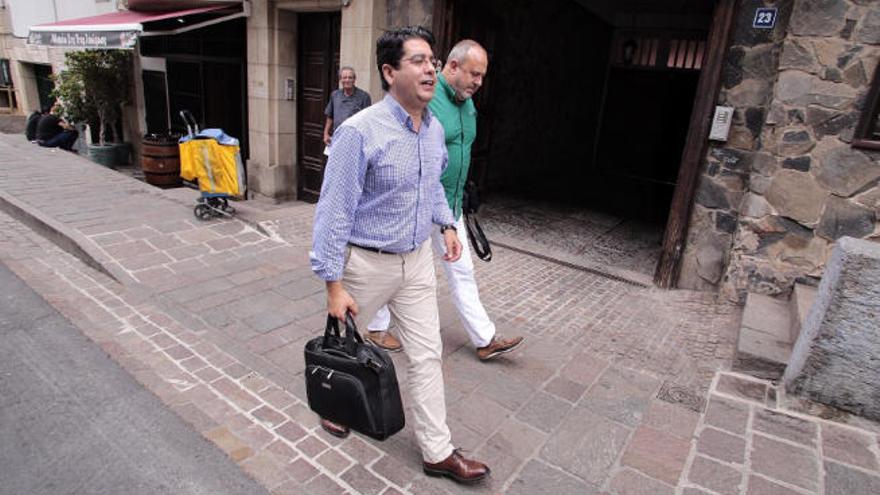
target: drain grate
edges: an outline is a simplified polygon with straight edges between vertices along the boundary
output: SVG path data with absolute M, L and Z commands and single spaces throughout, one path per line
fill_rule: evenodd
M 657 398 L 666 402 L 684 407 L 698 413 L 702 413 L 705 407 L 705 400 L 702 394 L 690 388 L 675 384 L 669 381 L 664 381 L 658 394 Z

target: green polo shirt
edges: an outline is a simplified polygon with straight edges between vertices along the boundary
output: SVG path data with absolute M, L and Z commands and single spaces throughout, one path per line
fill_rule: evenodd
M 445 140 L 448 152 L 448 165 L 441 177 L 441 182 L 444 188 L 447 200 L 456 220 L 462 215 L 462 201 L 464 185 L 467 179 L 471 156 L 471 148 L 476 136 L 477 113 L 473 101 L 469 98 L 463 102 L 456 101 L 454 89 L 445 80 L 442 74 L 438 74 L 439 87 L 429 105 L 430 110 L 440 122 L 445 132 Z

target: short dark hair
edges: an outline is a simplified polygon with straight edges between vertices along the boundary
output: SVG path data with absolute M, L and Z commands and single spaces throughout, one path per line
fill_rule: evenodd
M 385 79 L 382 69 L 383 65 L 387 64 L 395 69 L 399 69 L 400 63 L 404 53 L 403 45 L 408 39 L 418 38 L 423 40 L 429 44 L 433 50 L 434 40 L 434 36 L 430 31 L 420 26 L 406 26 L 392 30 L 386 31 L 377 39 L 376 46 L 377 65 L 383 90 L 388 91 L 390 86 Z

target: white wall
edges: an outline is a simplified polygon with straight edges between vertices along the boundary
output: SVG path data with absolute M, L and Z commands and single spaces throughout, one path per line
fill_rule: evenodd
M 29 29 L 32 25 L 48 23 L 111 12 L 116 11 L 116 0 L 4 0 L 11 20 L 13 35 L 17 37 L 27 37 Z

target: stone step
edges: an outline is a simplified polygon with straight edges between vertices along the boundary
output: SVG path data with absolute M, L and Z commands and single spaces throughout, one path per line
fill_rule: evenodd
M 817 288 L 803 284 L 797 283 L 794 287 L 792 294 L 789 301 L 790 317 L 790 342 L 796 343 L 810 310 L 817 295 Z
M 793 343 L 791 339 L 791 316 L 788 302 L 778 300 L 768 296 L 750 293 L 747 297 L 737 344 L 737 349 L 734 368 L 761 378 L 776 380 L 782 376 L 791 354 Z

